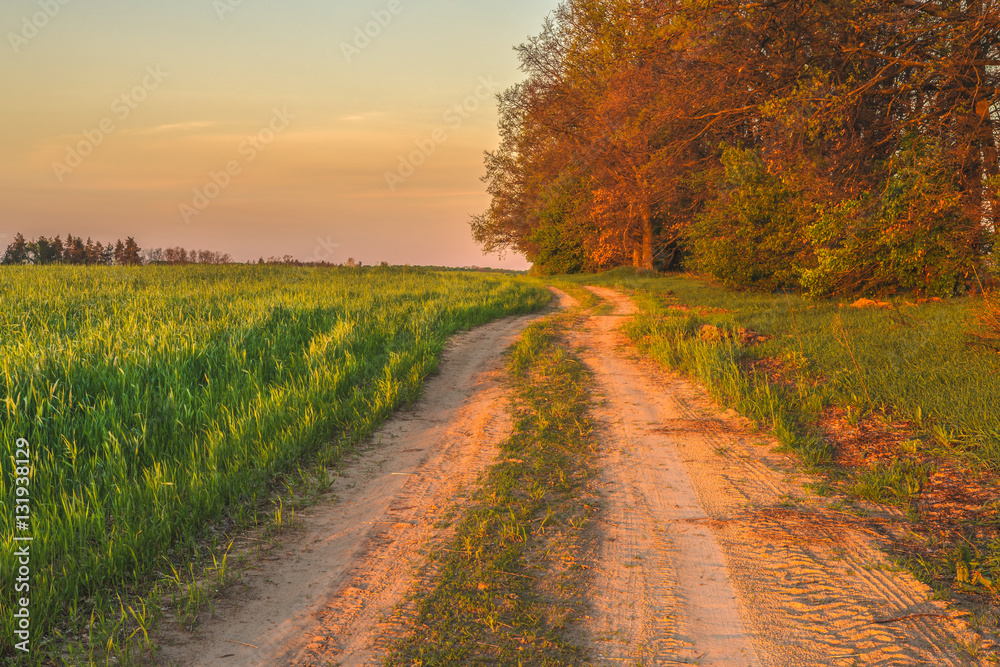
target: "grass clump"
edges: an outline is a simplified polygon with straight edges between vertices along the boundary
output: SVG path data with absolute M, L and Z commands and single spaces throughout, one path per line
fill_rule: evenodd
M 904 459 L 889 462 L 878 462 L 855 473 L 850 489 L 854 496 L 871 501 L 902 505 L 907 505 L 917 497 L 933 472 L 929 465 Z
M 388 665 L 554 665 L 583 664 L 585 654 L 567 639 L 564 629 L 580 615 L 583 571 L 575 562 L 591 508 L 584 497 L 595 447 L 589 415 L 586 370 L 559 343 L 557 318 L 530 326 L 509 354 L 509 369 L 516 397 L 514 403 L 515 426 L 512 434 L 501 446 L 500 461 L 485 474 L 482 485 L 447 550 L 441 551 L 437 580 L 419 601 L 413 632 L 396 646 L 389 659 Z
M 744 368 L 748 355 L 737 335 L 720 334 L 706 339 L 701 333 L 705 320 L 697 316 L 656 317 L 646 314 L 637 317 L 625 325 L 624 331 L 640 350 L 664 364 L 682 371 L 704 383 L 718 400 L 737 408 L 740 412 L 771 429 L 784 446 L 796 452 L 811 466 L 822 466 L 828 463 L 831 455 L 830 447 L 809 423 L 804 406 L 813 402 L 803 400 L 798 387 L 789 387 L 770 383 L 762 372 L 746 373 Z

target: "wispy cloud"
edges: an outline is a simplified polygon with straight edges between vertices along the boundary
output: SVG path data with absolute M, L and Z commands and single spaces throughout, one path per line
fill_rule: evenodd
M 216 124 L 211 121 L 192 121 L 182 123 L 166 124 L 148 128 L 140 128 L 124 131 L 124 133 L 139 135 L 145 135 L 158 134 L 177 131 L 201 129 L 214 126 Z
M 342 116 L 337 120 L 348 122 L 357 122 L 386 116 L 385 112 L 379 111 L 370 111 L 365 113 Z

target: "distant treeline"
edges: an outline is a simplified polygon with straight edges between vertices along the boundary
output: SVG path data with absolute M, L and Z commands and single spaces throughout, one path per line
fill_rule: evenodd
M 59 264 L 82 265 L 111 265 L 124 266 L 150 264 L 230 264 L 233 260 L 229 254 L 206 250 L 189 250 L 181 247 L 159 248 L 143 250 L 131 236 L 122 241 L 103 243 L 68 234 L 64 241 L 59 235 L 51 239 L 44 236 L 29 241 L 19 232 L 7 247 L 0 263 L 7 265 L 42 265 Z
M 228 253 L 223 253 L 207 250 L 187 250 L 182 247 L 173 247 L 164 249 L 156 248 L 145 253 L 147 263 L 154 264 L 229 264 L 234 262 Z
M 1000 6 L 996 1 L 894 0 L 703 0 L 565 0 L 536 37 L 517 48 L 526 79 L 500 95 L 500 148 L 486 155 L 486 180 L 493 205 L 471 221 L 474 234 L 486 251 L 513 250 L 526 255 L 542 273 L 602 270 L 627 265 L 650 269 L 689 268 L 713 275 L 727 285 L 765 290 L 800 288 L 815 296 L 907 290 L 946 294 L 963 291 L 994 265 L 993 244 L 1000 218 Z
M 29 241 L 19 232 L 8 246 L 1 262 L 8 265 L 32 264 L 37 265 L 61 264 L 96 265 L 137 265 L 142 263 L 141 249 L 132 237 L 112 243 L 103 244 L 88 238 L 84 240 L 69 233 L 64 242 L 59 235 L 52 239 L 41 236 Z

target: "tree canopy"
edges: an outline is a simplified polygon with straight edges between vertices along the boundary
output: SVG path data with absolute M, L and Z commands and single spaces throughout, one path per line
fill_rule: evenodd
M 927 1 L 915 0 L 566 0 L 533 38 L 516 48 L 526 79 L 499 95 L 501 145 L 486 155 L 486 181 L 492 200 L 489 210 L 471 219 L 474 237 L 486 250 L 523 252 L 541 272 L 572 272 L 628 265 L 650 269 L 686 266 L 707 272 L 732 286 L 768 289 L 799 286 L 816 295 L 901 290 L 947 293 L 962 290 L 990 258 L 1000 207 L 997 143 L 1000 126 L 1000 0 Z

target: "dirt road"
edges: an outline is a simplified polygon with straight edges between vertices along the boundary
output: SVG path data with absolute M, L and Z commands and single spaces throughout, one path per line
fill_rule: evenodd
M 941 604 L 928 601 L 930 591 L 907 574 L 895 570 L 879 549 L 879 537 L 805 490 L 794 459 L 771 452 L 776 444 L 733 413 L 720 411 L 699 388 L 633 356 L 616 327 L 633 311 L 629 299 L 608 289 L 592 290 L 615 307 L 611 315 L 581 315 L 570 336 L 595 378 L 602 443 L 600 484 L 605 501 L 594 534 L 599 544 L 592 570 L 591 609 L 581 631 L 595 664 L 615 665 L 954 665 L 977 664 L 960 646 L 972 637 L 961 621 L 951 619 Z M 441 519 L 460 506 L 481 471 L 495 459 L 495 446 L 509 432 L 499 356 L 530 320 L 519 317 L 483 327 L 456 339 L 417 406 L 390 421 L 335 485 L 336 498 L 303 516 L 304 529 L 286 540 L 280 560 L 262 563 L 239 591 L 218 603 L 215 617 L 200 627 L 197 637 L 177 633 L 169 637 L 159 662 L 177 665 L 377 665 L 410 609 L 400 604 L 416 581 L 426 548 L 449 535 Z M 573 301 L 560 293 L 561 306 Z

